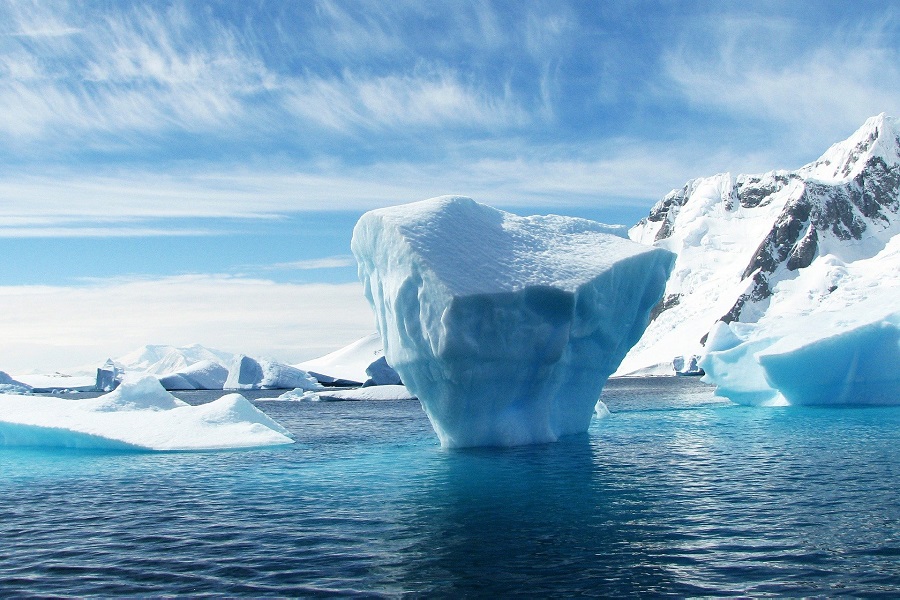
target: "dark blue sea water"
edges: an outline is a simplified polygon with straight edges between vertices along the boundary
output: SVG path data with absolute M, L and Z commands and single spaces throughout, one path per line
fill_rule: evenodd
M 441 450 L 417 402 L 258 404 L 297 435 L 297 445 L 276 449 L 207 453 L 143 453 L 0 449 L 0 595 L 202 595 L 233 596 L 414 595 L 429 596 L 886 595 L 900 595 L 900 408 L 818 409 L 737 407 L 714 398 L 708 388 L 692 379 L 610 381 L 603 395 L 613 415 L 593 424 L 588 435 L 526 449 Z M 210 397 L 195 394 L 184 396 L 195 403 Z

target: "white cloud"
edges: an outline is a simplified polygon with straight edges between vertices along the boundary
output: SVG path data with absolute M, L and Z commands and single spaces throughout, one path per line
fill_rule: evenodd
M 277 263 L 264 267 L 265 270 L 314 270 L 321 269 L 342 268 L 356 266 L 356 260 L 351 256 L 334 256 L 328 257 Z
M 755 119 L 775 131 L 782 130 L 782 137 L 808 152 L 822 152 L 831 144 L 849 135 L 869 117 L 882 112 L 900 113 L 900 57 L 891 33 L 882 34 L 878 23 L 873 23 L 863 32 L 834 30 L 818 36 L 812 44 L 798 45 L 794 40 L 802 37 L 801 24 L 779 19 L 720 18 L 699 22 L 697 31 L 664 57 L 667 74 L 680 93 L 696 106 L 715 109 L 742 119 Z
M 0 327 L 5 341 L 0 348 L 0 370 L 22 372 L 34 368 L 46 370 L 98 363 L 149 343 L 181 345 L 196 343 L 224 350 L 297 362 L 329 352 L 374 331 L 374 319 L 359 284 L 280 284 L 265 280 L 198 275 L 134 280 L 112 280 L 79 287 L 23 286 L 0 286 Z

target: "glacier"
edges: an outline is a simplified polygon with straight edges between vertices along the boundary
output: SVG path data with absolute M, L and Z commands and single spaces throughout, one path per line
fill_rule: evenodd
M 0 395 L 0 446 L 17 446 L 118 449 L 163 451 L 214 450 L 274 446 L 294 443 L 288 431 L 238 394 L 229 394 L 207 404 L 191 406 L 169 394 L 153 375 L 126 377 L 114 392 L 92 399 L 66 399 L 57 397 Z
M 629 231 L 630 239 L 669 250 L 679 255 L 662 300 L 654 309 L 646 333 L 623 360 L 615 376 L 646 374 L 674 375 L 673 357 L 703 356 L 710 351 L 708 341 L 717 323 L 733 324 L 736 331 L 760 347 L 762 336 L 780 336 L 773 327 L 777 313 L 797 303 L 818 307 L 829 294 L 838 294 L 830 311 L 843 301 L 849 311 L 857 301 L 839 291 L 851 281 L 840 274 L 848 270 L 859 273 L 852 265 L 875 258 L 900 234 L 900 124 L 897 119 L 883 114 L 870 118 L 848 138 L 832 146 L 816 160 L 796 170 L 776 170 L 756 175 L 722 174 L 690 180 L 683 188 L 674 190 L 654 206 L 649 215 Z M 883 296 L 897 304 L 896 291 L 874 285 L 866 295 Z M 873 264 L 870 268 L 887 269 Z
M 459 196 L 444 196 L 420 202 L 371 211 L 363 215 L 355 226 L 351 243 L 367 299 L 373 307 L 386 358 L 412 393 L 418 397 L 443 447 L 508 446 L 556 441 L 560 436 L 587 431 L 604 383 L 645 329 L 650 312 L 661 296 L 675 258 L 672 253 L 622 239 L 620 229 L 581 219 L 551 215 L 520 217 Z

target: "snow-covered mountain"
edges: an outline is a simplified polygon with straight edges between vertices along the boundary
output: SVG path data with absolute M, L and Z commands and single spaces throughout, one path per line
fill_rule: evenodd
M 227 366 L 234 360 L 234 354 L 204 347 L 198 344 L 188 346 L 178 347 L 166 345 L 146 345 L 120 357 L 114 359 L 114 363 L 126 373 L 139 372 L 162 376 L 182 371 L 193 365 L 202 361 L 209 361 Z
M 848 139 L 832 146 L 821 158 L 795 171 L 773 171 L 759 175 L 718 175 L 689 181 L 682 189 L 670 192 L 628 234 L 634 240 L 673 251 L 679 256 L 663 297 L 644 336 L 625 358 L 616 374 L 644 373 L 671 374 L 673 357 L 703 354 L 707 334 L 716 322 L 756 323 L 770 311 L 789 304 L 806 303 L 813 307 L 849 281 L 839 275 L 859 271 L 840 267 L 876 257 L 900 231 L 900 121 L 884 114 L 871 118 Z M 806 273 L 804 286 L 789 283 Z M 808 281 L 814 273 L 820 275 L 813 286 Z

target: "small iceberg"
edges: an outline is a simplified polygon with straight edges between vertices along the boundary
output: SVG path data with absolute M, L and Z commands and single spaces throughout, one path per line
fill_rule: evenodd
M 168 393 L 153 375 L 143 375 L 136 378 L 126 378 L 115 391 L 97 398 L 77 400 L 54 397 L 0 395 L 0 446 L 20 446 L 122 449 L 161 451 L 216 450 L 274 446 L 294 443 L 288 431 L 261 411 L 239 394 L 230 394 L 204 405 L 191 406 Z
M 404 385 L 379 385 L 347 390 L 325 391 L 310 391 L 301 389 L 291 390 L 272 400 L 291 401 L 390 401 L 415 400 L 417 399 Z

